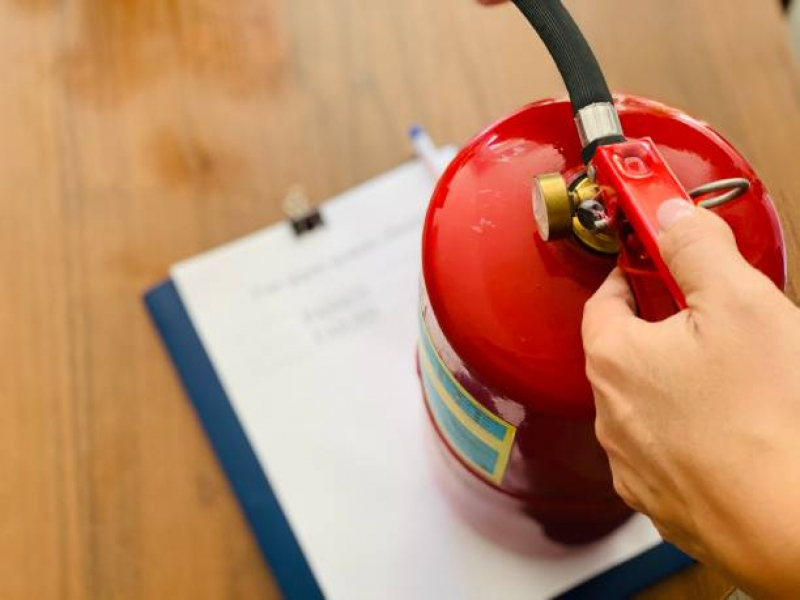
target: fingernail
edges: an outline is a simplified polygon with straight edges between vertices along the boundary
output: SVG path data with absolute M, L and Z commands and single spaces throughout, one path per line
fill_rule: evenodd
M 695 210 L 695 206 L 691 203 L 682 199 L 670 199 L 661 204 L 657 211 L 657 219 L 662 230 L 667 230 L 674 226 L 680 220 L 692 214 Z

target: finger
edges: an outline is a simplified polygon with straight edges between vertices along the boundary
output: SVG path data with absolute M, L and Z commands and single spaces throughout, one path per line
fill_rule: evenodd
M 692 306 L 694 297 L 703 293 L 712 293 L 728 288 L 729 283 L 739 281 L 753 270 L 739 253 L 734 236 L 729 226 L 720 218 L 708 210 L 694 206 L 682 200 L 672 200 L 663 204 L 657 213 L 662 230 L 659 237 L 659 245 L 662 256 L 672 275 L 685 295 L 688 304 Z
M 631 290 L 624 274 L 619 268 L 615 268 L 600 287 L 584 306 L 582 326 L 582 333 L 585 344 L 594 339 L 600 332 L 614 326 L 622 320 L 628 320 L 636 316 L 636 304 Z

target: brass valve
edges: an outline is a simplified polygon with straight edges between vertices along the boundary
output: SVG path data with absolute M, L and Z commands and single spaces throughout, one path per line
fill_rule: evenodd
M 534 214 L 539 234 L 545 242 L 566 237 L 573 232 L 581 242 L 596 251 L 612 254 L 618 252 L 618 244 L 616 236 L 613 232 L 602 228 L 590 228 L 583 224 L 576 215 L 580 206 L 592 203 L 597 204 L 596 200 L 600 194 L 600 188 L 587 177 L 583 177 L 570 188 L 561 173 L 549 173 L 535 177 L 533 198 Z
M 568 189 L 566 181 L 560 173 L 547 173 L 534 178 L 534 195 L 533 202 L 535 219 L 539 233 L 544 241 L 566 237 L 572 230 L 572 220 L 574 213 L 574 200 Z

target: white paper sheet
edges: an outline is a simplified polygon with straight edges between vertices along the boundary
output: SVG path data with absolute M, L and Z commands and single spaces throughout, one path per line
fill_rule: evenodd
M 647 519 L 637 516 L 608 538 L 591 545 L 544 557 L 521 556 L 490 543 L 453 515 L 434 480 L 425 439 L 427 424 L 413 359 L 417 337 L 417 305 L 421 224 L 434 183 L 428 171 L 416 160 L 345 193 L 322 207 L 326 226 L 297 239 L 287 224 L 280 224 L 174 266 L 171 275 L 227 393 L 325 595 L 333 600 L 382 599 L 529 599 L 551 597 L 661 541 Z

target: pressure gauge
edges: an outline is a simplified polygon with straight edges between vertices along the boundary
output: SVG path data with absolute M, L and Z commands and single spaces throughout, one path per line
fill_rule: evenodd
M 565 180 L 561 174 L 557 173 L 542 174 L 534 178 L 533 193 L 533 207 L 535 220 L 539 234 L 544 241 L 565 237 L 572 231 L 573 206 L 571 197 Z

